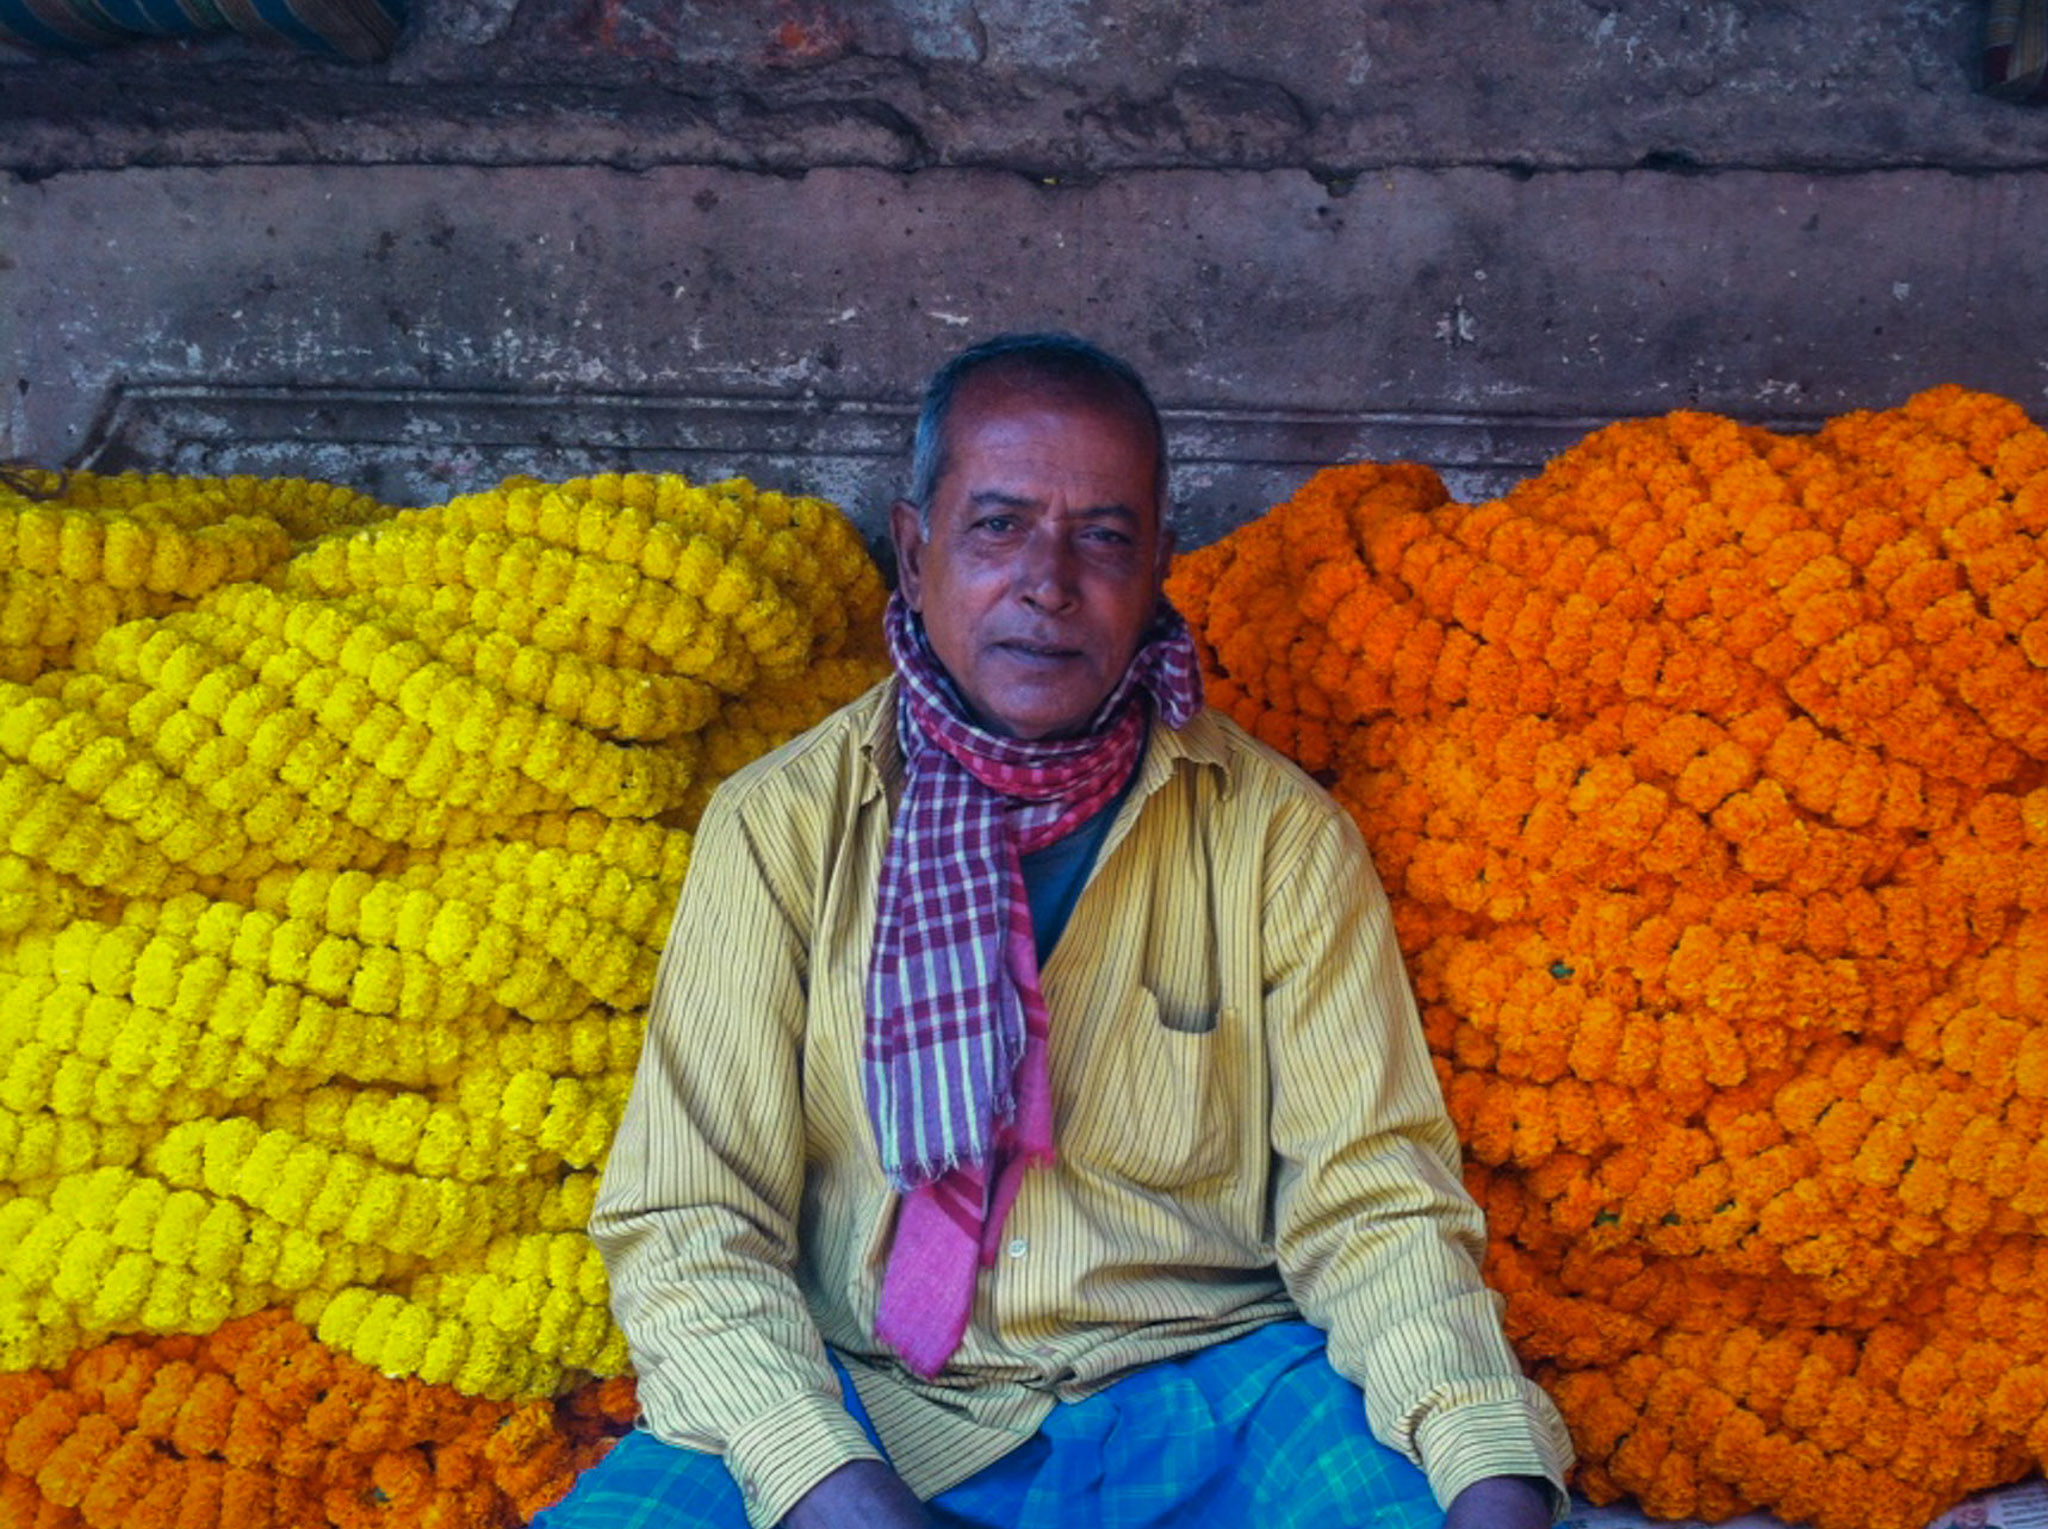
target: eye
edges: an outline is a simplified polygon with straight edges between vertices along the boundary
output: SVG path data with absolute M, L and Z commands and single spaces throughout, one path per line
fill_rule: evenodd
M 1017 528 L 1018 517 L 1008 513 L 994 513 L 982 517 L 971 524 L 974 530 L 998 534 L 1005 534 Z

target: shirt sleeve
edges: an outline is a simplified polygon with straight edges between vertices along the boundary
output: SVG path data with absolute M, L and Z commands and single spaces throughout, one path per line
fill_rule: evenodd
M 1274 1088 L 1275 1244 L 1281 1272 L 1304 1315 L 1327 1331 L 1333 1366 L 1360 1385 L 1374 1436 L 1422 1466 L 1441 1506 L 1483 1476 L 1518 1475 L 1547 1478 L 1556 1514 L 1566 1503 L 1562 1477 L 1572 1457 L 1568 1434 L 1552 1402 L 1524 1373 L 1500 1326 L 1498 1300 L 1478 1275 L 1485 1244 L 1484 1218 L 1461 1184 L 1458 1143 L 1447 1115 L 1396 944 L 1388 901 L 1350 818 L 1335 809 L 1282 822 L 1269 864 L 1266 1025 Z
M 849 1460 L 882 1458 L 843 1405 L 841 1389 L 793 1275 L 806 1152 L 799 1081 L 809 937 L 780 898 L 738 808 L 721 795 L 707 809 L 659 971 L 633 1088 L 604 1173 L 589 1229 L 607 1264 L 613 1310 L 629 1342 L 644 1425 L 665 1442 L 722 1455 L 741 1490 L 752 1525 L 774 1524 L 821 1478 Z

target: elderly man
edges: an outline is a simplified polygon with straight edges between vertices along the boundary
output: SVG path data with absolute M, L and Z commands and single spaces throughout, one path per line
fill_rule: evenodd
M 1192 642 L 1159 591 L 1168 560 L 1163 432 L 1145 385 L 1126 364 L 1068 336 L 1010 336 L 962 353 L 933 378 L 919 423 L 912 495 L 892 508 L 900 586 L 887 618 L 893 678 L 725 785 L 706 814 L 652 1006 L 643 1058 L 592 1223 L 638 1372 L 643 1421 L 544 1523 L 683 1525 L 1435 1525 L 1520 1529 L 1552 1521 L 1569 1447 L 1555 1410 L 1519 1370 L 1475 1267 L 1482 1234 L 1398 959 L 1386 900 L 1349 818 L 1301 773 L 1202 706 Z

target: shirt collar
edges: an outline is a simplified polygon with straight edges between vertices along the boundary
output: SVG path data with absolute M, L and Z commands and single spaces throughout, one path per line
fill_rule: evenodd
M 862 801 L 870 800 L 882 792 L 885 783 L 900 783 L 904 773 L 904 763 L 896 722 L 900 681 L 892 674 L 871 690 L 856 704 L 869 709 L 860 726 L 860 751 L 868 766 L 862 793 Z

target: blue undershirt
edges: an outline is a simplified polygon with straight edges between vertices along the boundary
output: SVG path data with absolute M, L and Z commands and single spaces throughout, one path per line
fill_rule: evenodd
M 1032 920 L 1038 965 L 1043 968 L 1067 922 L 1097 858 L 1116 813 L 1136 782 L 1143 751 L 1123 786 L 1106 806 L 1050 845 L 1019 857 Z

